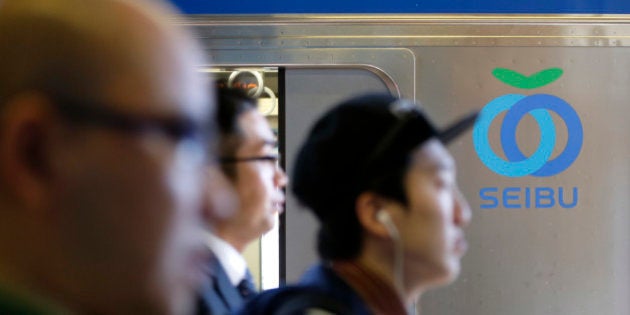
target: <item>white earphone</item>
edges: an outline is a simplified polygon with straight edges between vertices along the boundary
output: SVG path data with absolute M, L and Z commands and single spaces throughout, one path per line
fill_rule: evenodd
M 377 214 L 377 219 L 378 221 L 383 223 L 386 221 L 390 221 L 391 219 L 391 218 L 388 212 L 384 210 L 379 210 Z
M 383 210 L 379 210 L 377 214 L 377 220 L 382 223 L 387 230 L 390 237 L 391 237 L 397 240 L 399 236 L 398 230 L 392 220 L 391 217 L 387 211 Z
M 381 209 L 376 213 L 376 218 L 379 222 L 383 224 L 387 231 L 394 244 L 394 261 L 393 265 L 394 285 L 402 298 L 404 290 L 403 269 L 403 255 L 404 255 L 403 251 L 402 242 L 400 238 L 399 232 L 391 217 L 387 211 Z
M 402 241 L 398 229 L 391 218 L 390 214 L 386 211 L 381 209 L 376 213 L 376 219 L 383 224 L 394 243 L 394 263 L 393 270 L 395 285 L 399 293 L 403 297 L 404 283 L 404 252 Z M 415 301 L 413 304 L 409 306 L 408 314 L 417 314 L 417 309 Z

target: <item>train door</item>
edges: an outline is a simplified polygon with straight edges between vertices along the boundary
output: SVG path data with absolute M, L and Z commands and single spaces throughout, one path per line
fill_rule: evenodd
M 287 168 L 291 171 L 293 164 L 293 158 L 297 155 L 300 145 L 316 118 L 320 116 L 332 105 L 344 99 L 359 93 L 374 92 L 389 92 L 387 86 L 384 81 L 373 73 L 364 69 L 356 68 L 348 68 L 344 69 L 287 69 L 285 78 L 286 86 L 286 121 L 291 122 L 285 124 L 286 142 Z M 317 223 L 311 215 L 301 207 L 292 194 L 287 194 L 286 226 L 285 230 L 286 240 L 285 259 L 286 281 L 291 282 L 297 281 L 308 266 L 317 260 L 315 248 Z
M 212 74 L 214 79 L 230 86 L 246 89 L 250 95 L 258 99 L 259 111 L 265 115 L 278 137 L 279 143 L 278 149 L 283 157 L 281 164 L 290 176 L 294 158 L 304 137 L 315 120 L 332 105 L 344 99 L 362 93 L 388 93 L 400 96 L 402 92 L 413 96 L 412 82 L 413 72 L 406 73 L 397 72 L 392 76 L 385 70 L 392 68 L 399 70 L 406 66 L 399 61 L 389 60 L 359 51 L 351 56 L 363 55 L 367 58 L 372 58 L 371 63 L 381 64 L 382 67 L 363 66 L 358 64 L 338 65 L 325 64 L 325 59 L 316 60 L 311 64 L 300 63 L 280 65 L 267 65 L 247 63 L 235 64 L 231 60 L 219 61 L 223 57 L 229 59 L 233 54 L 214 54 L 215 64 L 202 70 Z M 312 216 L 300 206 L 291 193 L 287 192 L 285 211 L 279 218 L 275 228 L 245 250 L 245 256 L 256 282 L 262 290 L 277 287 L 282 283 L 297 281 L 307 267 L 317 261 L 315 237 L 317 224 Z M 328 51 L 321 55 L 327 57 L 334 56 L 339 59 L 348 52 Z M 406 84 L 400 85 L 394 82 L 393 77 L 408 80 Z M 398 56 L 409 57 L 404 50 L 394 54 Z M 411 63 L 412 59 L 402 58 L 403 62 Z M 304 58 L 311 59 L 312 54 Z

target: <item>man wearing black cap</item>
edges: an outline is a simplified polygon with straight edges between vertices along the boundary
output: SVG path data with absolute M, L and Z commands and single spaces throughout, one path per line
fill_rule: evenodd
M 293 191 L 301 203 L 310 209 L 320 222 L 318 249 L 322 262 L 307 272 L 299 285 L 264 294 L 249 304 L 245 312 L 252 314 L 285 314 L 312 308 L 326 309 L 337 314 L 407 314 L 419 297 L 428 289 L 453 282 L 460 270 L 460 260 L 467 247 L 463 232 L 471 217 L 471 211 L 456 185 L 454 160 L 444 147 L 446 143 L 464 131 L 474 123 L 476 114 L 469 116 L 443 131 L 434 128 L 420 108 L 414 103 L 387 95 L 368 95 L 349 100 L 335 107 L 319 119 L 309 134 L 297 157 L 293 174 Z

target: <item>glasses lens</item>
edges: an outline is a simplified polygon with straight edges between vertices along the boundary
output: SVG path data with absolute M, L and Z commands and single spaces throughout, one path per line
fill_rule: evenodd
M 86 124 L 109 128 L 119 131 L 136 133 L 149 132 L 158 132 L 170 138 L 175 141 L 191 140 L 205 143 L 210 131 L 203 127 L 207 124 L 198 123 L 192 119 L 184 117 L 158 117 L 142 116 L 125 113 L 111 109 L 110 106 L 96 102 L 79 101 L 64 97 L 57 96 L 54 103 L 59 113 L 69 122 L 76 124 Z
M 253 157 L 224 157 L 220 158 L 220 162 L 223 163 L 231 163 L 248 162 L 267 161 L 275 164 L 279 163 L 280 155 L 276 154 L 274 155 L 255 156 Z

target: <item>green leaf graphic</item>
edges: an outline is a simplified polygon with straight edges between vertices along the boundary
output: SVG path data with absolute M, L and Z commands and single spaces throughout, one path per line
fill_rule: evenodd
M 550 68 L 540 71 L 529 76 L 527 76 L 513 70 L 504 68 L 495 68 L 492 73 L 497 79 L 506 84 L 517 88 L 526 89 L 535 89 L 549 84 L 562 76 L 563 72 L 562 68 Z

